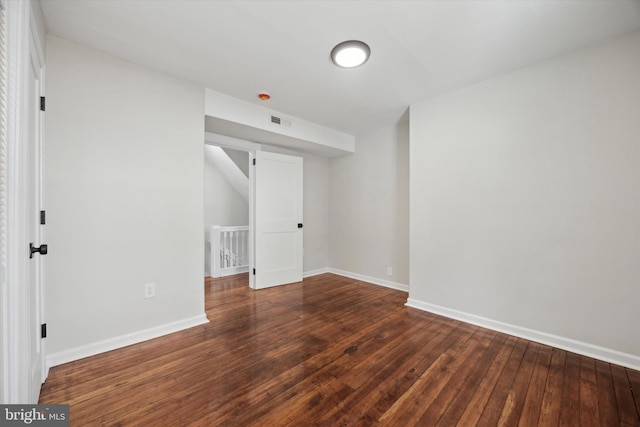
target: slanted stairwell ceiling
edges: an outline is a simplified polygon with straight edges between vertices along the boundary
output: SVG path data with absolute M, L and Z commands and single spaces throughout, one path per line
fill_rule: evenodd
M 224 152 L 236 165 L 248 179 L 249 173 L 249 159 L 248 152 L 244 151 L 236 150 L 224 147 L 222 148 Z
M 247 203 L 249 199 L 249 179 L 244 173 L 221 147 L 209 145 L 205 144 L 204 148 L 205 152 L 205 161 L 215 168 L 241 196 Z

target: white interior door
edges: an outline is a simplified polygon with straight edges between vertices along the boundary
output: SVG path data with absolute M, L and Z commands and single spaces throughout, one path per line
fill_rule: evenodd
M 42 261 L 41 256 L 46 253 L 46 245 L 41 247 L 42 239 L 40 210 L 41 212 L 41 149 L 40 136 L 41 126 L 40 96 L 41 74 L 37 56 L 32 51 L 32 59 L 27 83 L 28 87 L 27 146 L 26 172 L 27 196 L 26 206 L 28 223 L 28 242 L 25 242 L 25 256 L 29 257 L 28 263 L 29 267 L 28 308 L 29 312 L 27 317 L 29 332 L 26 336 L 27 342 L 29 376 L 30 380 L 29 394 L 32 400 L 37 402 L 39 396 L 41 385 L 45 378 L 43 342 L 41 334 L 42 316 Z M 30 242 L 39 252 L 32 253 L 27 246 Z
M 255 178 L 255 256 L 254 261 L 256 289 L 302 281 L 303 267 L 303 158 L 266 152 L 256 151 Z
M 4 291 L 0 301 L 0 402 L 14 404 L 37 403 L 41 385 L 46 375 L 44 352 L 40 326 L 42 321 L 42 266 L 39 253 L 31 257 L 30 242 L 43 252 L 40 220 L 41 192 L 41 138 L 42 114 L 40 110 L 40 96 L 43 83 L 44 54 L 42 48 L 42 29 L 32 14 L 32 1 L 0 1 L 2 26 L 1 51 L 9 54 L 0 56 L 6 67 L 3 74 L 4 91 L 0 91 L 4 114 L 2 124 L 4 137 L 0 175 L 4 197 L 0 197 L 0 208 L 5 226 L 0 231 L 0 235 L 5 233 L 7 249 L 0 256 L 5 267 L 0 282 Z

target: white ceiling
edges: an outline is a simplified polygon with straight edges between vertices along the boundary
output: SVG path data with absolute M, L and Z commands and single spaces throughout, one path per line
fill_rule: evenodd
M 47 27 L 50 33 L 244 100 L 354 135 L 373 130 L 397 121 L 410 104 L 585 46 L 640 28 L 640 0 L 432 1 L 304 1 L 122 0 L 40 0 Z M 354 69 L 341 69 L 333 66 L 328 55 L 335 44 L 350 39 L 364 40 L 372 49 L 371 59 L 364 66 Z M 256 97 L 260 91 L 269 91 L 273 98 L 266 104 Z

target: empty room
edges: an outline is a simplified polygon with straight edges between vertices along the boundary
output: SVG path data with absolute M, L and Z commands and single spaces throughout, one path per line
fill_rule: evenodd
M 66 425 L 317 426 L 360 425 L 417 426 L 531 425 L 640 426 L 640 0 L 281 1 L 149 0 L 0 0 L 2 86 L 0 97 L 0 425 L 46 415 Z

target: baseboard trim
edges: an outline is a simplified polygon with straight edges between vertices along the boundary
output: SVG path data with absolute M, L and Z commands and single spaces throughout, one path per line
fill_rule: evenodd
M 323 268 L 319 269 L 311 270 L 303 272 L 303 278 L 311 277 L 314 276 L 327 273 L 329 272 L 329 269 L 327 268 Z
M 409 293 L 409 286 L 404 284 L 399 283 L 376 278 L 342 270 L 333 268 L 328 268 L 327 272 L 338 275 L 362 281 L 385 287 Z
M 555 335 L 510 324 L 455 310 L 414 299 L 408 298 L 406 306 L 418 309 L 479 326 L 554 347 L 636 370 L 640 370 L 640 357 L 634 355 L 603 347 Z
M 208 323 L 209 321 L 204 313 L 202 315 L 196 316 L 155 327 L 89 344 L 60 352 L 54 353 L 47 356 L 46 361 L 48 368 L 102 353 L 142 342 L 196 326 Z

